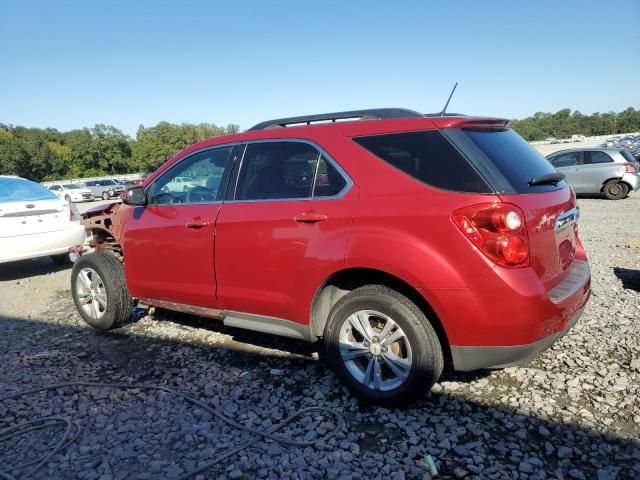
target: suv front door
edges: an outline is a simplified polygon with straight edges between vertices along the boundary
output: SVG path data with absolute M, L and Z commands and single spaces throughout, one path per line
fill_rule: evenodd
M 125 271 L 129 290 L 133 296 L 213 308 L 218 306 L 215 294 L 214 247 L 214 228 L 224 194 L 224 187 L 232 169 L 234 146 L 226 146 L 204 150 L 191 154 L 178 162 L 151 183 L 147 189 L 148 206 L 134 206 L 124 230 Z M 188 175 L 195 179 L 194 186 L 185 190 L 173 188 L 175 177 Z
M 583 181 L 581 167 L 582 159 L 581 161 L 582 152 L 579 151 L 560 153 L 549 158 L 549 160 L 558 172 L 565 174 L 565 179 L 573 188 L 578 193 L 583 192 Z
M 239 169 L 234 175 L 216 224 L 216 272 L 218 283 L 218 299 L 222 308 L 232 316 L 234 311 L 294 321 L 306 324 L 309 318 L 308 306 L 316 288 L 343 263 L 353 213 L 357 199 L 357 191 L 341 168 L 324 152 L 308 141 L 255 141 L 247 144 Z

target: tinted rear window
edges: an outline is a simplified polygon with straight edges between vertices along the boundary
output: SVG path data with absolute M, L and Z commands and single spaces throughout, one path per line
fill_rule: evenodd
M 415 132 L 398 133 L 354 138 L 354 141 L 374 154 L 387 163 L 422 182 L 438 188 L 460 192 L 491 193 L 491 189 L 476 171 L 449 141 L 439 131 L 421 131 Z
M 514 131 L 510 129 L 504 130 L 461 130 L 465 135 L 472 140 L 502 173 L 518 193 L 532 193 L 559 189 L 565 186 L 565 182 L 561 182 L 556 185 L 550 184 L 531 186 L 527 185 L 532 179 L 557 172 L 554 167 L 536 150 Z

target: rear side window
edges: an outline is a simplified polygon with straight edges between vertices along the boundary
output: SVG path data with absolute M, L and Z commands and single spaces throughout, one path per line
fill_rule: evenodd
M 529 182 L 533 179 L 556 173 L 555 169 L 542 155 L 511 129 L 501 130 L 469 130 L 465 129 L 461 131 L 478 146 L 478 147 L 501 172 L 513 187 L 517 193 L 531 193 L 555 190 L 566 187 L 566 183 L 562 181 L 555 185 L 551 184 L 543 184 L 529 187 Z
M 585 152 L 584 161 L 585 164 L 609 163 L 613 161 L 609 155 L 601 151 L 593 151 L 589 152 Z
M 421 131 L 415 132 L 397 133 L 354 138 L 354 141 L 387 163 L 422 182 L 441 189 L 463 192 L 486 193 L 491 193 L 491 189 L 478 173 L 448 140 L 438 131 Z
M 297 199 L 334 196 L 341 192 L 346 187 L 346 180 L 330 162 L 312 145 L 304 142 L 288 141 L 276 141 L 272 142 L 258 142 L 248 144 L 243 157 L 237 184 L 235 200 L 256 200 Z
M 346 181 L 336 168 L 321 155 L 318 165 L 315 183 L 313 193 L 314 197 L 334 196 L 341 192 L 346 185 Z

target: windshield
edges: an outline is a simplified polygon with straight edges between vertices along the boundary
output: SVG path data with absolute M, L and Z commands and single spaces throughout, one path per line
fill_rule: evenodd
M 78 184 L 63 184 L 63 187 L 66 189 L 78 189 L 85 188 Z
M 54 193 L 48 190 L 39 184 L 31 181 L 19 178 L 0 178 L 0 202 L 30 201 L 47 200 L 58 200 Z

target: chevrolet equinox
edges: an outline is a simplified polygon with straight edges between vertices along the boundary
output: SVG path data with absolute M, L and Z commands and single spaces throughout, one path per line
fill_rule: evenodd
M 362 399 L 386 405 L 405 403 L 428 390 L 440 377 L 445 360 L 461 371 L 504 367 L 529 361 L 569 330 L 579 318 L 590 295 L 590 271 L 578 231 L 579 212 L 573 190 L 551 165 L 501 119 L 458 115 L 426 115 L 403 109 L 375 109 L 280 119 L 261 123 L 245 132 L 202 141 L 173 156 L 142 184 L 125 191 L 123 203 L 99 207 L 86 213 L 82 221 L 92 234 L 92 253 L 82 254 L 73 267 L 71 284 L 74 301 L 83 320 L 99 330 L 111 329 L 128 320 L 134 302 L 214 318 L 230 326 L 324 343 L 325 357 L 347 388 Z M 177 188 L 176 178 L 190 178 L 189 186 Z

